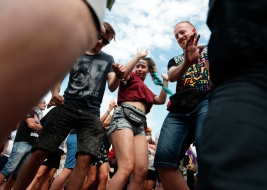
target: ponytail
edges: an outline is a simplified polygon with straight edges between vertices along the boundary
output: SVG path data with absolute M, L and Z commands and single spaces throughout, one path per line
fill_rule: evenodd
M 162 81 L 157 73 L 157 70 L 155 62 L 149 57 L 146 57 L 142 59 L 145 60 L 146 60 L 148 64 L 149 71 L 153 82 L 154 82 L 154 84 L 161 86 L 162 86 L 165 92 L 170 95 L 174 95 L 173 94 L 164 84 L 163 81 Z

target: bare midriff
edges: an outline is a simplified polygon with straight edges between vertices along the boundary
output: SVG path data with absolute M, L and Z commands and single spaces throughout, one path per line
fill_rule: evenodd
M 144 103 L 140 102 L 135 102 L 125 101 L 127 102 L 123 102 L 125 103 L 136 107 L 143 111 L 145 114 L 146 112 L 146 105 Z

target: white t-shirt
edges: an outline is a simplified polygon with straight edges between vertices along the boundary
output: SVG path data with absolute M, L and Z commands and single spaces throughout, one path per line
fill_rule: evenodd
M 11 137 L 11 138 L 8 142 L 8 146 L 4 154 L 6 157 L 10 157 L 11 152 L 13 147 L 14 140 L 17 132 L 17 130 L 13 131 L 12 130 Z

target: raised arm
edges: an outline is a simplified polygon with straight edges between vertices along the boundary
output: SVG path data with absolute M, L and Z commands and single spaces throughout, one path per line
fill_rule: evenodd
M 201 46 L 198 50 L 198 43 L 200 36 L 199 34 L 195 39 L 194 35 L 193 34 L 187 42 L 184 55 L 184 62 L 180 65 L 171 67 L 168 72 L 168 76 L 170 81 L 173 82 L 180 80 L 189 68 L 190 67 L 195 63 L 196 63 L 204 47 L 205 46 Z
M 102 115 L 100 119 L 101 123 L 105 123 L 104 122 L 108 117 L 110 114 L 111 110 L 112 112 L 113 107 L 114 109 L 117 108 L 117 104 L 115 100 L 113 100 L 109 103 L 109 107 L 108 110 L 103 114 L 105 115 Z
M 125 66 L 125 73 L 123 77 L 125 81 L 129 80 L 130 74 L 139 60 L 146 56 L 147 56 L 148 52 L 147 50 L 146 50 L 142 52 L 141 50 L 137 49 L 137 52 L 133 59 Z

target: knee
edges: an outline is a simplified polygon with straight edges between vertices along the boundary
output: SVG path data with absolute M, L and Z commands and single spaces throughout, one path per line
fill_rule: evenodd
M 146 177 L 148 170 L 148 165 L 146 164 L 138 164 L 140 165 L 136 165 L 134 169 L 135 176 L 136 175 L 137 175 L 141 177 L 142 178 L 146 178 Z
M 146 169 L 145 167 L 143 168 L 138 168 L 134 169 L 137 171 L 135 171 L 135 175 L 138 175 L 140 178 L 145 179 L 146 179 L 147 174 L 148 170 L 146 166 Z
M 96 176 L 88 176 L 88 177 L 85 183 L 88 185 L 90 185 L 94 183 L 96 179 Z
M 106 172 L 102 172 L 104 173 L 100 173 L 99 178 L 100 182 L 102 182 L 106 183 L 108 179 L 108 173 Z
M 129 176 L 133 173 L 134 167 L 134 163 L 126 163 L 124 164 L 120 167 L 119 167 L 117 172 L 119 172 L 128 179 Z

